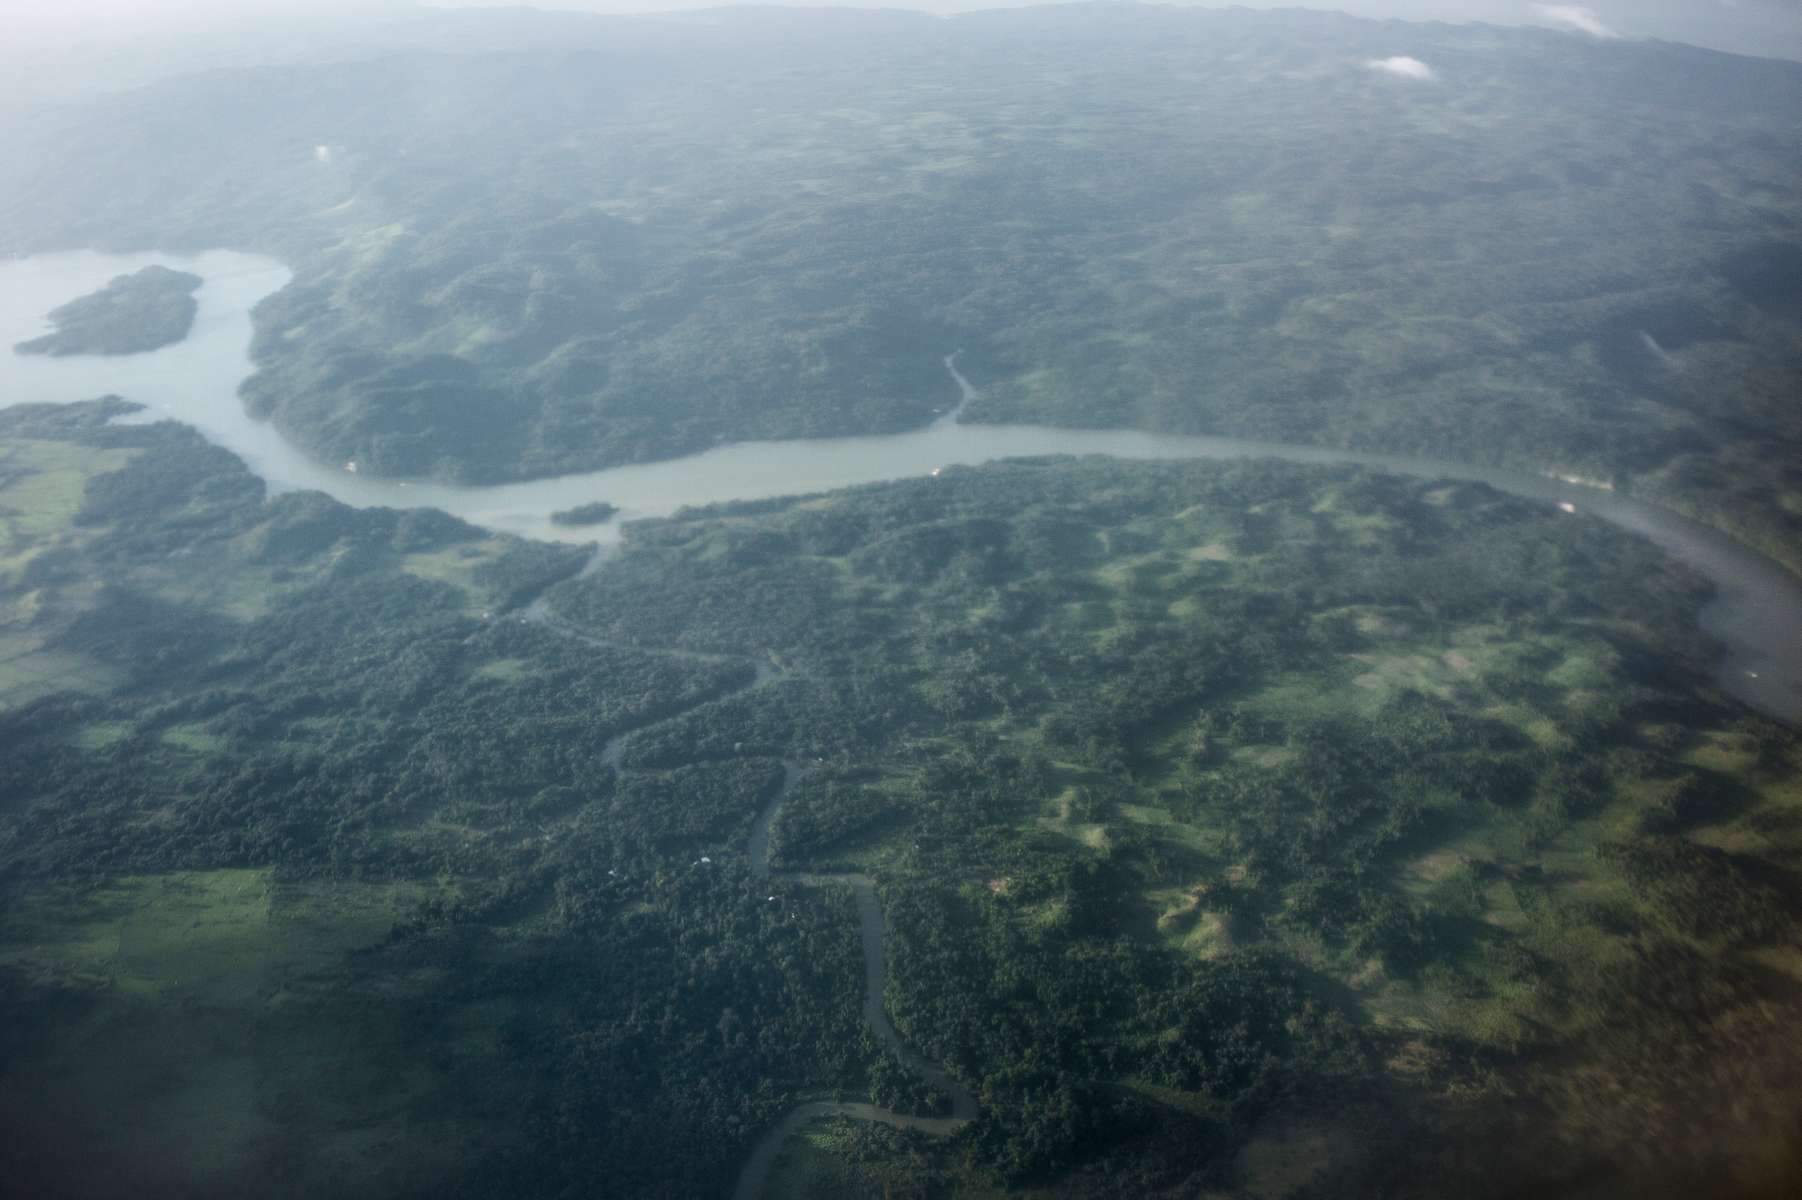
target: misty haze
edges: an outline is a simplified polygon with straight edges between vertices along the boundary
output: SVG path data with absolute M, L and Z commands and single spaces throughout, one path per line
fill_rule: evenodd
M 1362 1200 L 1381 1197 L 1762 1198 L 1802 1195 L 1802 17 L 1777 0 L 1346 0 L 1344 12 L 1280 6 L 708 7 L 703 4 L 70 0 L 0 19 L 0 1192 L 12 1197 L 697 1198 Z

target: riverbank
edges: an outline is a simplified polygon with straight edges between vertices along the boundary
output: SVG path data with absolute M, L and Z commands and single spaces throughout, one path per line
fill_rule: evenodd
M 218 1112 L 281 1111 L 288 1152 L 264 1165 L 255 1129 L 231 1137 L 232 1170 L 313 1184 L 345 1165 L 334 1130 L 380 1129 L 369 1178 L 390 1180 L 409 1148 L 489 1193 L 728 1195 L 759 1140 L 802 1103 L 845 1099 L 942 1118 L 931 1091 L 871 1036 L 872 1011 L 982 1096 L 980 1121 L 949 1141 L 838 1119 L 771 1179 L 967 1179 L 971 1188 L 1110 1178 L 1115 1194 L 1161 1194 L 1287 1123 L 1263 1100 L 1329 1094 L 1351 1153 L 1426 1146 L 1461 1172 L 1414 1189 L 1436 1195 L 1540 1157 L 1543 1142 L 1495 1144 L 1488 1103 L 1436 1105 L 1417 1128 L 1376 1101 L 1424 1082 L 1453 1096 L 1514 1104 L 1528 1134 L 1567 1148 L 1525 1193 L 1546 1193 L 1648 1138 L 1681 1146 L 1687 1101 L 1723 1085 L 1780 1114 L 1794 987 L 1758 965 L 1793 938 L 1797 743 L 1711 685 L 1699 580 L 1640 538 L 1487 488 L 1280 462 L 1018 461 L 820 496 L 731 506 L 654 524 L 586 575 L 584 553 L 494 536 L 432 513 L 350 509 L 315 494 L 267 499 L 244 465 L 183 426 L 105 427 L 110 405 L 6 412 L 16 554 L 38 556 L 7 585 L 50 695 L 9 710 L 7 750 L 22 803 L 3 816 L 10 895 L 93 901 L 11 925 L 10 952 L 40 966 L 15 978 L 32 1069 L 12 1091 L 57 1099 L 62 1144 L 209 1145 Z M 328 905 L 356 905 L 378 881 L 401 907 L 310 980 L 351 1007 L 316 1010 L 325 1039 L 255 1032 L 244 1053 L 204 1038 L 88 1038 L 80 1008 L 32 979 L 118 977 L 108 1008 L 191 1028 L 270 1029 L 269 986 L 296 987 L 293 971 L 196 994 L 195 957 L 215 936 L 160 885 L 142 895 L 165 940 L 93 938 L 90 914 L 145 877 L 224 865 L 307 881 Z M 1700 987 L 1723 1039 L 1669 1066 L 1659 1051 L 1697 1029 L 1694 1007 L 1643 1009 Z M 113 1067 L 137 1053 L 145 1102 L 120 1115 Z M 234 1060 L 257 1082 L 225 1098 L 204 1085 Z M 257 917 L 258 943 L 288 954 L 297 929 Z M 567 631 L 516 619 L 538 594 Z M 201 1113 L 206 1140 L 170 1129 L 166 1113 Z M 755 860 L 838 879 L 757 876 Z M 760 660 L 787 674 L 750 695 Z
M 670 515 L 685 507 L 833 490 L 1014 457 L 1097 454 L 1126 459 L 1235 459 L 1264 456 L 1290 462 L 1359 464 L 1406 475 L 1482 482 L 1512 494 L 1560 506 L 1576 517 L 1594 516 L 1648 538 L 1713 582 L 1717 594 L 1703 613 L 1703 627 L 1725 647 L 1718 680 L 1722 688 L 1748 704 L 1795 723 L 1802 714 L 1802 579 L 1722 533 L 1660 507 L 1582 483 L 1510 470 L 1412 457 L 1233 439 L 1150 434 L 1134 431 L 959 424 L 956 411 L 915 432 L 868 437 L 739 443 L 676 459 L 494 487 L 458 487 L 425 481 L 385 480 L 316 463 L 287 443 L 270 425 L 251 419 L 236 395 L 239 382 L 250 373 L 251 310 L 289 281 L 286 267 L 260 256 L 217 251 L 195 256 L 76 253 L 37 256 L 0 265 L 0 342 L 35 330 L 44 312 L 122 272 L 160 261 L 204 276 L 200 318 L 186 343 L 128 361 L 76 358 L 52 361 L 0 355 L 0 397 L 62 403 L 115 392 L 147 406 L 143 417 L 182 420 L 240 456 L 274 490 L 318 489 L 354 507 L 436 507 L 482 527 L 542 540 L 618 542 L 626 520 Z M 578 535 L 552 522 L 551 514 L 602 499 L 619 506 L 619 520 Z M 976 393 L 951 356 L 944 361 L 966 405 Z

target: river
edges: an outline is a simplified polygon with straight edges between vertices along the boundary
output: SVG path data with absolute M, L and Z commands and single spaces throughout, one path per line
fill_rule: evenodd
M 783 1144 L 799 1129 L 821 1117 L 838 1115 L 941 1136 L 953 1135 L 978 1116 L 979 1108 L 974 1094 L 946 1071 L 915 1053 L 898 1035 L 883 1006 L 887 966 L 886 929 L 874 878 L 860 874 L 775 873 L 771 869 L 769 845 L 771 826 L 792 789 L 806 775 L 807 767 L 786 762 L 781 786 L 755 819 L 747 848 L 756 879 L 787 878 L 808 886 L 846 886 L 852 891 L 859 922 L 859 941 L 865 969 L 862 1015 L 873 1035 L 893 1052 L 903 1064 L 951 1101 L 950 1117 L 924 1117 L 899 1113 L 864 1102 L 814 1101 L 797 1106 L 757 1141 L 742 1167 L 733 1192 L 733 1200 L 760 1200 Z
M 154 261 L 203 276 L 195 327 L 185 342 L 152 353 L 127 357 L 38 358 L 0 352 L 0 404 L 77 401 L 112 392 L 146 405 L 145 419 L 178 418 L 242 457 L 275 491 L 315 488 L 355 506 L 438 507 L 480 526 L 548 540 L 615 542 L 619 523 L 575 532 L 549 523 L 550 512 L 601 499 L 619 506 L 621 519 L 667 515 L 686 505 L 810 492 L 931 473 L 945 466 L 1043 454 L 1102 454 L 1123 458 L 1227 459 L 1261 455 L 1302 463 L 1356 463 L 1418 476 L 1481 481 L 1511 493 L 1591 515 L 1646 537 L 1711 580 L 1716 589 L 1701 622 L 1727 649 L 1717 675 L 1724 688 L 1756 707 L 1789 720 L 1802 720 L 1802 581 L 1725 536 L 1666 510 L 1573 481 L 1433 460 L 1227 439 L 1021 426 L 962 426 L 955 411 L 917 432 L 873 437 L 740 443 L 675 460 L 491 487 L 459 487 L 423 481 L 379 480 L 315 462 L 243 411 L 236 388 L 250 370 L 251 308 L 288 282 L 288 270 L 266 258 L 217 250 L 198 255 L 66 253 L 0 262 L 0 343 L 7 347 L 45 331 L 45 312 Z M 910 1051 L 881 1007 L 887 968 L 884 923 L 873 879 L 864 876 L 792 874 L 787 878 L 812 886 L 848 886 L 856 900 L 865 970 L 863 1016 L 873 1033 L 953 1103 L 949 1118 L 914 1118 L 865 1103 L 814 1101 L 792 1110 L 757 1142 L 737 1181 L 734 1200 L 756 1200 L 786 1139 L 813 1119 L 836 1114 L 944 1135 L 957 1131 L 977 1114 L 975 1097 L 949 1074 Z M 804 768 L 788 763 L 780 789 L 757 817 L 747 848 L 756 877 L 769 878 L 769 828 Z M 595 642 L 535 604 L 520 615 L 570 637 Z M 758 661 L 754 675 L 730 693 L 774 681 L 774 667 Z M 951 355 L 945 363 L 967 402 L 973 391 Z M 612 739 L 607 758 L 617 769 L 620 748 L 635 729 Z M 716 663 L 719 656 L 683 655 Z
M 113 392 L 148 406 L 147 418 L 168 417 L 187 422 L 244 459 L 275 491 L 316 488 L 354 506 L 436 507 L 483 527 L 541 539 L 578 542 L 618 540 L 619 523 L 575 530 L 551 524 L 549 513 L 600 499 L 620 507 L 620 520 L 669 515 L 682 506 L 811 492 L 932 473 L 941 467 L 1031 455 L 1099 454 L 1128 459 L 1224 459 L 1263 456 L 1304 463 L 1367 465 L 1414 476 L 1480 481 L 1507 492 L 1597 517 L 1644 536 L 1709 579 L 1717 590 L 1700 617 L 1704 628 L 1726 647 L 1717 676 L 1724 689 L 1752 706 L 1791 722 L 1802 722 L 1802 580 L 1722 534 L 1653 505 L 1582 483 L 1498 468 L 1329 448 L 1129 431 L 959 424 L 952 413 L 920 431 L 884 436 L 735 443 L 683 458 L 482 488 L 373 478 L 313 461 L 243 409 L 236 388 L 250 370 L 251 308 L 286 284 L 290 272 L 273 259 L 234 252 L 111 255 L 83 250 L 0 262 L 0 346 L 44 333 L 47 311 L 153 261 L 203 276 L 196 325 L 186 342 L 131 357 L 32 358 L 0 350 L 0 405 L 30 401 L 68 402 Z
M 761 885 L 776 877 L 811 887 L 847 886 L 852 892 L 858 918 L 860 950 L 864 965 L 862 1017 L 875 1038 L 889 1048 L 905 1066 L 950 1100 L 950 1116 L 928 1117 L 900 1113 L 865 1102 L 815 1100 L 799 1104 L 760 1137 L 743 1163 L 732 1194 L 734 1200 L 760 1200 L 784 1143 L 800 1128 L 821 1117 L 838 1115 L 941 1136 L 953 1135 L 977 1117 L 979 1109 L 975 1095 L 948 1072 L 917 1054 L 902 1039 L 883 1008 L 887 968 L 886 929 L 874 878 L 860 874 L 823 874 L 773 871 L 770 862 L 770 833 L 776 818 L 794 787 L 806 776 L 808 768 L 799 762 L 785 762 L 781 783 L 754 820 L 746 848 L 753 878 Z M 540 598 L 518 612 L 518 619 L 537 624 L 557 635 L 599 648 L 614 648 L 618 644 L 593 637 L 553 616 Z M 696 702 L 693 708 L 716 703 L 781 679 L 781 670 L 759 658 L 752 677 Z M 603 760 L 614 771 L 626 771 L 622 758 L 623 745 L 639 732 L 682 714 L 667 714 L 614 733 L 602 754 Z M 714 665 L 735 661 L 725 657 L 674 650 L 641 650 Z

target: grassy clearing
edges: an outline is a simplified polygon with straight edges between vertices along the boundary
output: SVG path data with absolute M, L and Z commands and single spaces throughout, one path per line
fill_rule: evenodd
M 135 727 L 131 722 L 119 721 L 89 722 L 77 728 L 71 736 L 71 743 L 81 749 L 92 751 L 105 750 L 130 734 Z
M 81 1147 L 80 1157 L 63 1161 L 61 1182 L 103 1195 L 133 1176 L 141 1186 L 212 1191 L 251 1171 L 273 1181 L 279 1195 L 328 1194 L 393 1169 L 422 1172 L 426 1179 L 454 1169 L 469 1128 L 420 1106 L 447 1087 L 443 1072 L 413 1048 L 393 1005 L 353 1002 L 343 992 L 347 952 L 372 945 L 431 892 L 417 885 L 283 884 L 261 869 L 124 877 L 88 893 L 42 894 L 14 904 L 0 920 L 0 962 L 34 989 L 59 989 L 70 998 L 36 1020 L 30 1043 L 7 1062 L 0 1118 L 56 1146 Z M 269 1175 L 282 1145 L 307 1145 L 307 1153 Z M 419 986 L 395 975 L 396 999 Z
M 514 684 L 522 682 L 530 678 L 533 672 L 533 664 L 528 660 L 517 658 L 496 658 L 478 664 L 471 673 L 471 678 L 475 680 L 491 681 L 504 684 Z
M 507 550 L 508 544 L 504 539 L 490 538 L 481 541 L 461 544 L 434 551 L 408 554 L 401 559 L 400 570 L 415 577 L 456 587 L 466 598 L 465 609 L 473 615 L 500 607 L 502 596 L 501 590 L 481 580 L 482 569 L 492 566 Z
M 122 468 L 141 452 L 135 449 L 107 449 L 46 440 L 14 438 L 0 452 L 0 534 L 10 548 L 52 535 L 75 536 L 72 521 L 82 505 L 85 487 L 90 477 Z
M 246 1004 L 262 998 L 288 978 L 300 978 L 328 968 L 348 951 L 375 941 L 434 890 L 418 885 L 278 884 L 268 870 L 221 870 L 119 878 L 90 893 L 47 893 L 13 905 L 0 920 L 0 960 L 47 981 L 64 977 L 99 980 L 123 995 L 170 998 L 179 995 L 204 1004 Z
M 207 732 L 201 724 L 186 723 L 172 726 L 162 731 L 160 738 L 166 744 L 196 754 L 208 755 L 220 753 L 229 745 L 229 739 L 218 734 Z
M 108 694 L 123 682 L 123 673 L 80 654 L 62 650 L 37 648 L 39 639 L 33 636 L 0 636 L 0 707 L 14 707 L 57 692 L 71 691 L 97 695 Z
M 765 1193 L 769 1199 L 811 1200 L 843 1195 L 855 1195 L 855 1175 L 843 1158 L 847 1140 L 844 1124 L 840 1119 L 828 1117 L 806 1125 L 787 1141 L 772 1169 Z
M 764 1194 L 767 1200 L 882 1200 L 896 1196 L 953 1196 L 963 1200 L 1002 1200 L 1003 1196 L 1038 1200 L 1056 1192 L 1036 1187 L 1000 1188 L 980 1170 L 974 1168 L 953 1148 L 921 1135 L 910 1135 L 885 1126 L 828 1116 L 808 1124 L 786 1142 L 774 1165 Z

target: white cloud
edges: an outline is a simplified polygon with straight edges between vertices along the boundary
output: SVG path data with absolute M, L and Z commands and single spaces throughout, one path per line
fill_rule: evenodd
M 1436 73 L 1422 61 L 1408 56 L 1394 56 L 1389 58 L 1367 61 L 1366 66 L 1370 69 L 1416 80 L 1431 81 L 1437 78 Z
M 1541 19 L 1549 23 L 1577 30 L 1598 38 L 1611 39 L 1621 37 L 1619 33 L 1602 22 L 1593 10 L 1586 7 L 1557 5 L 1535 4 L 1534 7 Z

